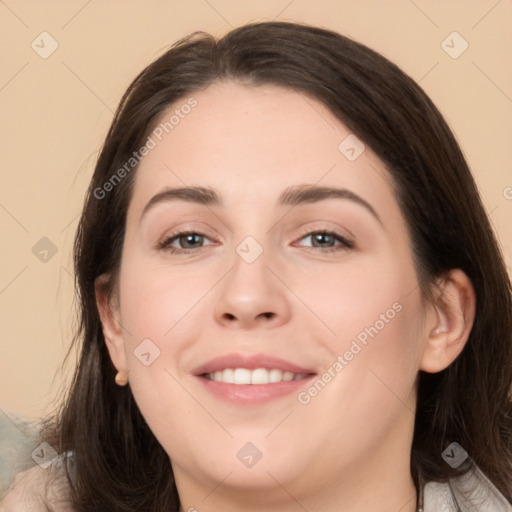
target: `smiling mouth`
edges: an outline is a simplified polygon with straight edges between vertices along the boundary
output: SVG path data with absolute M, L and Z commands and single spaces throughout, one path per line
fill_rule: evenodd
M 287 371 L 283 371 L 277 368 L 273 369 L 259 368 L 254 369 L 238 368 L 226 368 L 226 369 L 200 375 L 205 379 L 221 383 L 241 385 L 262 385 L 302 380 L 313 375 L 308 373 L 295 373 Z

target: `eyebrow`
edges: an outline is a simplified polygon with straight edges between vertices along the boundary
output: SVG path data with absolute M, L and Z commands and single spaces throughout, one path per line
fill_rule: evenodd
M 278 199 L 278 205 L 283 206 L 296 206 L 302 204 L 308 204 L 334 198 L 352 201 L 368 210 L 382 225 L 382 220 L 371 204 L 361 197 L 353 192 L 347 189 L 323 186 L 309 185 L 290 186 L 282 192 Z M 153 196 L 145 206 L 141 215 L 141 219 L 147 212 L 158 204 L 174 201 L 181 201 L 190 202 L 206 206 L 220 206 L 224 203 L 221 196 L 214 188 L 195 186 L 188 186 L 177 188 L 167 188 Z

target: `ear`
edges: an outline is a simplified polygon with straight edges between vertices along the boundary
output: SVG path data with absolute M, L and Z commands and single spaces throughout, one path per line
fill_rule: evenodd
M 106 275 L 101 275 L 95 281 L 95 292 L 96 302 L 102 324 L 102 328 L 107 347 L 112 361 L 118 371 L 126 370 L 126 359 L 119 307 L 119 303 L 116 298 L 111 296 L 108 284 L 110 278 Z
M 427 337 L 419 368 L 427 373 L 437 373 L 448 367 L 461 353 L 469 337 L 474 322 L 476 305 L 476 297 L 472 283 L 465 273 L 458 268 L 449 272 L 438 285 L 438 292 L 431 307 L 426 324 Z

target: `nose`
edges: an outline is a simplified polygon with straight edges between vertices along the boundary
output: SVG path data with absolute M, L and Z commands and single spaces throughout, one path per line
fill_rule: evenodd
M 245 329 L 257 328 L 275 328 L 288 322 L 291 314 L 291 309 L 288 290 L 281 279 L 277 277 L 279 270 L 274 262 L 271 270 L 267 264 L 267 259 L 264 251 L 252 264 L 247 262 L 236 253 L 232 269 L 222 281 L 222 285 L 218 292 L 218 299 L 215 306 L 215 320 L 225 327 Z

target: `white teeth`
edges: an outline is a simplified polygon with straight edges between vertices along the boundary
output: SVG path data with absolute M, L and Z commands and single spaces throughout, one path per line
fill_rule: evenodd
M 268 379 L 270 383 L 274 383 L 283 381 L 282 380 L 283 373 L 281 370 L 277 369 L 273 369 L 268 372 Z
M 269 382 L 269 373 L 266 369 L 260 368 L 261 369 L 256 369 L 252 371 L 251 380 L 251 384 L 268 384 Z
M 304 379 L 308 374 L 295 374 L 291 372 L 284 372 L 278 369 L 272 369 L 268 370 L 264 368 L 260 368 L 252 370 L 243 368 L 227 369 L 216 371 L 212 373 L 206 374 L 207 378 L 218 382 L 241 385 L 254 384 L 263 384 L 276 383 Z
M 291 372 L 284 372 L 283 375 L 283 381 L 292 381 L 294 377 L 294 374 Z
M 241 385 L 246 384 L 250 384 L 251 382 L 251 371 L 243 368 L 238 368 L 234 370 L 234 384 L 238 384 Z
M 223 371 L 218 373 L 222 374 L 218 380 L 223 382 L 226 383 L 234 383 L 234 371 L 231 369 L 226 369 Z

